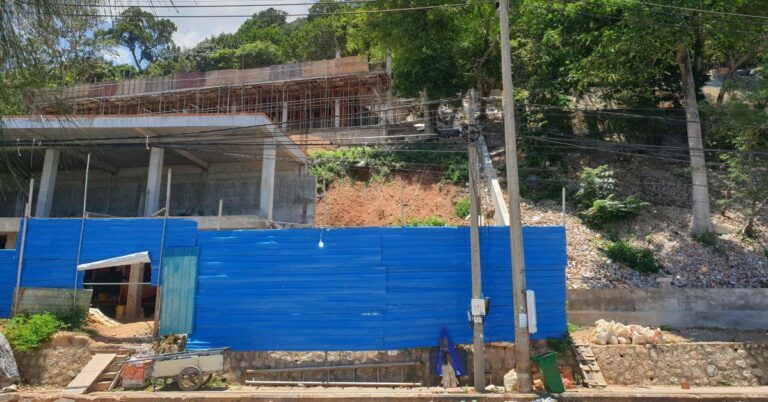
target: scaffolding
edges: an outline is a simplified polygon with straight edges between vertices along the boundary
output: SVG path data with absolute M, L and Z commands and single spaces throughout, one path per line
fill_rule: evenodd
M 206 72 L 178 74 L 114 82 L 72 86 L 38 92 L 32 98 L 35 110 L 43 114 L 68 115 L 105 115 L 109 116 L 175 114 L 229 114 L 262 113 L 289 134 L 308 134 L 320 130 L 368 127 L 394 123 L 407 113 L 394 113 L 391 86 L 391 76 L 384 63 L 370 63 L 364 55 L 243 70 L 221 70 Z

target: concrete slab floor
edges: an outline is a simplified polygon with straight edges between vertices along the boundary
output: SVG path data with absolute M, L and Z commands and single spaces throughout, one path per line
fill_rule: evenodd
M 326 402 L 345 402 L 362 401 L 369 402 L 402 401 L 459 402 L 509 401 L 524 402 L 533 401 L 542 396 L 531 394 L 476 394 L 463 389 L 447 390 L 440 388 L 420 388 L 400 389 L 384 388 L 340 387 L 256 387 L 234 386 L 223 391 L 171 392 L 101 392 L 84 395 L 66 395 L 61 392 L 52 390 L 38 393 L 24 392 L 0 395 L 0 402 L 9 401 L 48 401 L 52 402 L 79 401 L 125 401 L 129 402 L 162 401 L 201 401 L 222 402 L 251 400 L 284 402 L 303 401 Z M 558 397 L 559 401 L 589 402 L 628 401 L 634 402 L 675 401 L 768 401 L 768 387 L 710 387 L 685 390 L 674 387 L 612 387 L 603 390 L 583 389 L 568 392 Z

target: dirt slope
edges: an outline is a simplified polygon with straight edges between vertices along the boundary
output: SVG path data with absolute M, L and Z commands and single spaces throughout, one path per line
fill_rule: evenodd
M 674 286 L 687 287 L 758 287 L 768 285 L 768 256 L 764 254 L 764 247 L 768 242 L 768 232 L 765 219 L 758 222 L 760 236 L 756 241 L 746 242 L 736 233 L 741 224 L 740 216 L 712 216 L 720 237 L 716 246 L 702 244 L 693 240 L 688 233 L 690 214 L 689 210 L 672 206 L 651 206 L 638 218 L 620 226 L 611 235 L 625 239 L 637 246 L 652 249 L 665 270 L 656 275 L 644 275 L 606 258 L 600 251 L 600 244 L 608 234 L 588 227 L 570 210 L 566 215 L 568 264 L 567 270 L 568 286 L 572 288 L 639 287 L 656 287 L 658 277 L 672 277 Z M 441 183 L 438 177 L 426 175 L 396 177 L 390 181 L 369 183 L 346 181 L 335 182 L 328 191 L 325 200 L 318 200 L 316 223 L 320 226 L 384 226 L 397 224 L 400 216 L 401 194 L 402 189 L 405 219 L 438 216 L 443 218 L 451 225 L 467 225 L 466 221 L 455 216 L 454 203 L 466 195 L 466 189 Z M 523 202 L 523 224 L 528 225 L 562 225 L 562 217 L 559 204 L 551 201 Z M 484 216 L 492 216 L 489 200 L 485 198 Z

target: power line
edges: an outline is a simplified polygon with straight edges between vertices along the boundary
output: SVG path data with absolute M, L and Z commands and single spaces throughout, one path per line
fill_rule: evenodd
M 282 14 L 282 16 L 289 17 L 326 16 L 386 13 L 435 9 L 455 7 L 465 7 L 471 5 L 467 3 L 452 3 L 439 5 L 406 7 L 386 9 L 362 10 L 334 12 L 302 13 Z M 220 15 L 155 15 L 156 18 L 249 18 L 255 16 L 252 14 L 224 14 Z M 84 14 L 56 13 L 49 13 L 46 15 L 65 17 L 117 17 L 112 14 L 96 14 L 92 13 Z M 485 2 L 490 0 L 481 0 Z M 32 14 L 25 11 L 26 14 Z
M 666 8 L 703 13 L 719 15 L 740 17 L 751 18 L 764 19 L 768 20 L 768 16 L 740 13 L 729 12 L 710 10 L 687 7 L 655 3 L 646 1 L 638 0 L 632 0 L 636 3 L 658 7 L 662 7 Z
M 170 2 L 166 5 L 149 3 L 150 4 L 142 4 L 130 2 L 124 5 L 118 4 L 105 4 L 87 3 L 77 4 L 77 6 L 86 7 L 95 7 L 107 9 L 122 9 L 132 7 L 159 9 L 167 8 L 171 9 L 184 8 L 224 8 L 247 7 L 273 7 L 317 5 L 340 5 L 375 2 L 379 0 L 348 0 L 329 3 L 310 2 L 260 3 L 234 4 L 204 4 L 178 5 L 175 0 Z M 34 6 L 43 4 L 39 2 L 21 1 L 18 2 Z M 71 4 L 63 3 L 59 3 L 45 2 L 46 5 L 57 5 L 66 6 Z

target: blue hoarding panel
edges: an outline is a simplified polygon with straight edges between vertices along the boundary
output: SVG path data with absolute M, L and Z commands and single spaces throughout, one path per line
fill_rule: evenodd
M 443 228 L 374 228 L 261 230 L 201 232 L 198 237 L 200 248 L 198 287 L 194 331 L 189 342 L 192 348 L 228 346 L 236 350 L 374 350 L 419 347 L 436 345 L 441 327 L 447 327 L 456 341 L 464 343 L 471 341 L 471 330 L 467 320 L 471 291 L 469 228 Z M 524 230 L 528 288 L 536 291 L 539 323 L 535 339 L 559 336 L 566 330 L 565 307 L 565 230 L 561 227 L 531 227 Z M 486 341 L 510 341 L 514 340 L 511 278 L 508 227 L 482 227 L 481 234 L 484 294 L 493 300 L 486 326 Z
M 17 264 L 17 250 L 0 250 L 0 317 L 5 318 L 10 316 L 12 306 L 14 289 L 16 284 Z
M 22 287 L 72 288 L 75 283 L 75 273 L 82 220 L 78 219 L 35 219 L 29 221 L 23 265 Z M 80 260 L 81 264 L 148 250 L 153 265 L 152 274 L 152 282 L 157 283 L 157 264 L 161 242 L 163 221 L 159 219 L 93 219 L 85 221 Z M 195 246 L 197 229 L 195 221 L 173 219 L 168 221 L 165 240 L 165 247 L 188 247 Z M 78 285 L 82 283 L 83 274 L 79 273 Z

